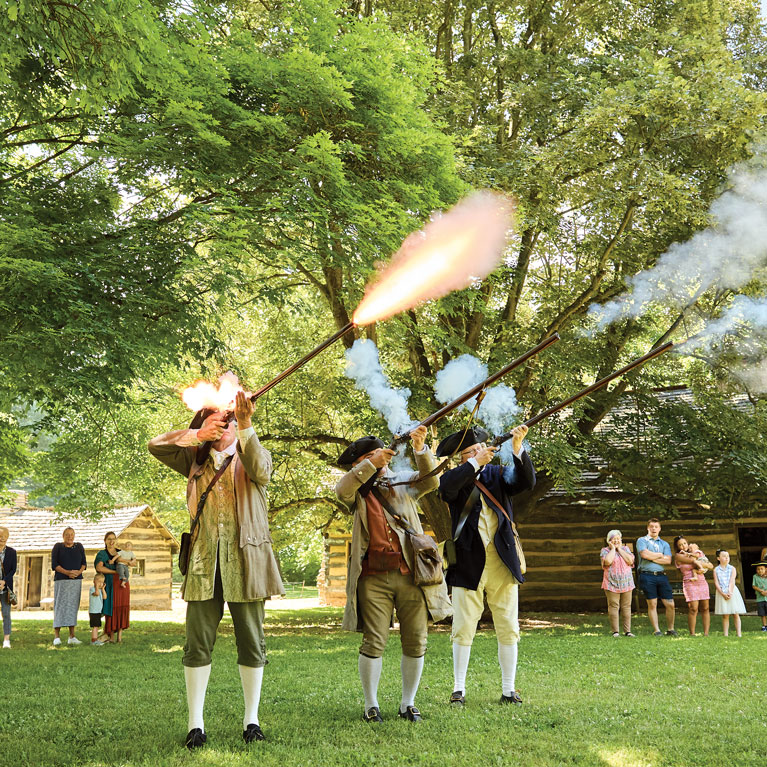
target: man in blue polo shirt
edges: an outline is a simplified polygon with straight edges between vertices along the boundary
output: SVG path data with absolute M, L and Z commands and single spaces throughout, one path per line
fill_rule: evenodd
M 677 636 L 677 632 L 674 630 L 675 608 L 671 586 L 664 572 L 664 565 L 670 565 L 672 560 L 670 544 L 659 537 L 661 525 L 657 518 L 651 518 L 648 522 L 647 535 L 637 540 L 636 550 L 639 557 L 637 568 L 639 575 L 639 584 L 647 600 L 648 606 L 648 616 L 656 636 L 663 636 L 659 627 L 657 605 L 659 596 L 665 607 L 667 626 L 666 635 Z

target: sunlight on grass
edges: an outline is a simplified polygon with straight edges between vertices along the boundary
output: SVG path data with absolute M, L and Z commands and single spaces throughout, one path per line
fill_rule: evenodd
M 630 764 L 633 767 L 656 767 L 662 763 L 662 758 L 657 751 L 645 749 L 641 750 L 627 747 L 623 747 L 616 750 L 603 748 L 597 752 L 599 756 L 605 763 L 611 767 L 625 767 Z
M 160 647 L 152 644 L 151 648 L 152 652 L 157 653 L 168 653 L 183 652 L 183 645 L 175 645 L 171 647 L 167 648 Z

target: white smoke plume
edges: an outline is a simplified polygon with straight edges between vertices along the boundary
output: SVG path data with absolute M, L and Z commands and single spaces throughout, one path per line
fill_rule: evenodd
M 487 378 L 488 374 L 487 366 L 471 355 L 464 354 L 448 363 L 437 375 L 435 381 L 435 397 L 440 403 L 447 404 Z M 489 388 L 474 419 L 484 425 L 493 435 L 499 435 L 509 430 L 521 409 L 517 403 L 514 389 L 502 383 Z M 513 465 L 512 443 L 509 439 L 502 446 L 499 452 L 502 462 Z M 472 398 L 461 406 L 470 413 L 476 403 L 476 398 Z
M 378 350 L 374 342 L 368 339 L 357 339 L 349 350 L 345 352 L 347 363 L 344 374 L 355 381 L 356 388 L 368 393 L 371 405 L 384 417 L 392 434 L 400 433 L 418 424 L 408 416 L 407 408 L 410 390 L 406 388 L 394 389 L 383 371 L 380 363 Z
M 752 394 L 761 394 L 767 392 L 767 359 L 764 359 L 755 365 L 747 367 L 743 367 L 734 371 L 735 374 L 749 390 Z
M 592 305 L 588 313 L 597 323 L 598 331 L 619 319 L 639 316 L 654 302 L 681 308 L 686 306 L 698 295 L 712 287 L 738 289 L 751 279 L 756 271 L 767 263 L 767 170 L 764 166 L 767 150 L 762 146 L 750 163 L 737 166 L 730 174 L 731 189 L 713 202 L 709 211 L 715 223 L 683 243 L 674 243 L 653 268 L 634 276 L 630 282 L 630 293 L 603 306 Z
M 723 345 L 724 340 L 730 341 L 729 348 L 737 350 L 743 354 L 752 354 L 756 351 L 757 341 L 767 333 L 767 298 L 763 297 L 754 298 L 738 294 L 720 317 L 707 323 L 702 331 L 682 344 L 677 346 L 677 350 L 683 353 L 694 349 L 710 353 Z

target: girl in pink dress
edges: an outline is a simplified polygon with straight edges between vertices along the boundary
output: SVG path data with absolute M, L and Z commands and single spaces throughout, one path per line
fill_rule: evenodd
M 697 578 L 693 578 L 697 566 L 702 565 L 706 569 L 711 569 L 712 565 L 707 560 L 703 564 L 694 553 L 689 552 L 687 540 L 682 536 L 677 536 L 674 540 L 674 563 L 682 574 L 683 582 L 683 591 L 688 607 L 688 623 L 690 634 L 694 636 L 698 613 L 700 612 L 702 620 L 704 636 L 708 636 L 710 627 L 710 612 L 709 605 L 710 595 L 709 586 L 704 574 L 698 573 Z

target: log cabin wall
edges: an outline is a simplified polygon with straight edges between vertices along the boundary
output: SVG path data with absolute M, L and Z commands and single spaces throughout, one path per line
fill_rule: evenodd
M 526 582 L 520 589 L 520 610 L 528 612 L 604 612 L 606 607 L 599 554 L 606 542 L 604 537 L 612 529 L 620 529 L 624 540 L 633 551 L 638 538 L 646 535 L 647 516 L 624 521 L 605 521 L 596 509 L 599 494 L 589 494 L 588 499 L 563 497 L 546 498 L 539 502 L 534 512 L 518 525 L 527 564 Z M 744 571 L 738 535 L 739 527 L 767 527 L 767 515 L 740 520 L 720 519 L 707 522 L 694 507 L 679 506 L 679 518 L 663 520 L 660 536 L 673 547 L 673 537 L 680 535 L 697 544 L 716 566 L 715 550 L 726 547 L 731 555 L 731 562 L 738 572 L 738 585 L 745 598 L 745 585 L 750 585 L 753 572 L 748 561 Z M 343 531 L 332 528 L 324 544 L 323 563 L 318 581 L 320 604 L 344 606 L 346 598 L 346 571 L 351 535 Z M 675 593 L 677 608 L 684 607 L 680 572 L 673 564 L 665 568 Z M 646 610 L 646 602 L 637 587 L 633 608 Z M 713 597 L 715 592 L 710 572 L 706 577 Z
M 520 589 L 520 609 L 526 611 L 600 612 L 606 610 L 606 600 L 601 586 L 602 574 L 599 553 L 606 543 L 605 536 L 612 529 L 620 529 L 624 540 L 634 551 L 637 538 L 646 535 L 647 517 L 618 521 L 606 521 L 596 512 L 593 495 L 588 501 L 559 498 L 540 502 L 535 510 L 518 528 L 527 562 L 526 582 Z M 738 572 L 738 585 L 742 594 L 746 583 L 750 584 L 753 573 L 749 566 L 744 573 L 738 537 L 738 527 L 767 525 L 767 516 L 739 520 L 719 519 L 708 523 L 694 507 L 679 507 L 679 518 L 662 520 L 660 536 L 673 548 L 673 538 L 680 534 L 698 545 L 716 566 L 715 551 L 724 547 L 730 552 L 731 562 Z M 681 592 L 681 573 L 673 564 L 664 568 L 674 589 L 677 606 L 683 607 L 685 602 Z M 635 605 L 645 610 L 646 602 L 637 587 Z M 713 597 L 715 592 L 710 572 L 707 577 Z

